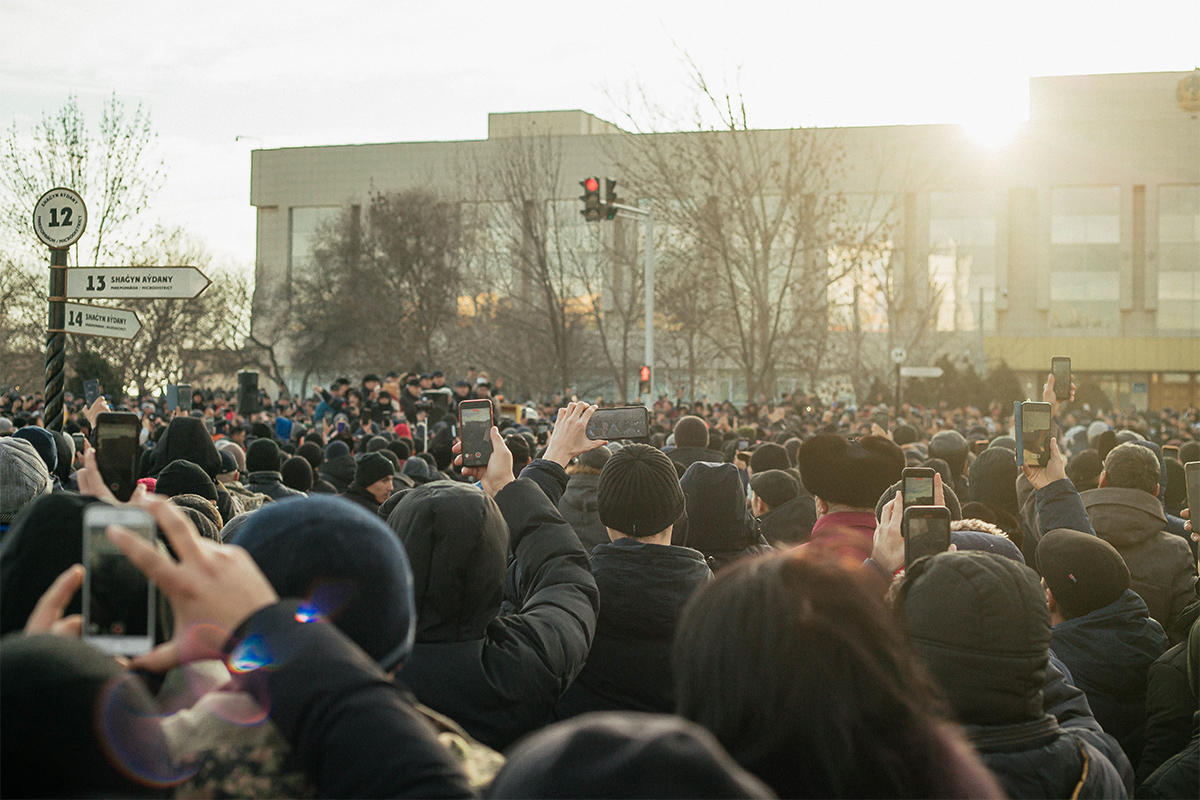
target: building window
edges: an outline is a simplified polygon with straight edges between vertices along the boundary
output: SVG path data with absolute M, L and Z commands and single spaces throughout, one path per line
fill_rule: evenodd
M 1200 185 L 1159 186 L 1159 269 L 1157 325 L 1160 330 L 1194 332 L 1200 331 Z
M 1119 324 L 1119 293 L 1120 195 L 1118 186 L 1056 188 L 1051 190 L 1051 236 L 1050 327 L 1062 329 L 1115 329 Z
M 831 222 L 831 236 L 842 243 L 827 250 L 829 284 L 826 293 L 828 312 L 828 326 L 830 331 L 887 332 L 892 305 L 899 302 L 892 253 L 895 247 L 893 235 L 902 225 L 902 196 L 886 194 L 849 193 L 844 196 L 845 204 L 844 212 Z
M 928 260 L 930 287 L 937 294 L 936 329 L 940 331 L 976 331 L 981 321 L 986 332 L 996 330 L 995 295 L 996 197 L 992 192 L 972 191 L 968 192 L 931 192 L 929 233 L 930 249 Z
M 335 220 L 342 211 L 340 206 L 317 206 L 315 207 L 291 207 L 289 223 L 290 238 L 289 245 L 289 265 L 291 281 L 311 277 L 315 268 L 313 253 L 313 247 L 323 226 Z

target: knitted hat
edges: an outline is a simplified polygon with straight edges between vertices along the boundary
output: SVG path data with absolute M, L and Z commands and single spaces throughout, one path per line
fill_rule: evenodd
M 795 479 L 785 471 L 777 469 L 772 469 L 761 472 L 757 472 L 750 481 L 750 485 L 755 495 L 759 498 L 771 509 L 775 509 L 782 505 L 799 496 L 799 486 Z
M 320 446 L 314 442 L 306 442 L 298 448 L 297 454 L 307 460 L 314 471 L 318 469 L 324 461 L 324 454 Z
M 231 473 L 238 470 L 238 465 L 233 453 L 221 448 L 219 452 L 221 459 L 221 472 L 218 474 L 224 474 Z
M 969 471 L 968 500 L 981 502 L 1006 513 L 1015 519 L 1019 517 L 1020 511 L 1016 491 L 1016 483 L 1018 472 L 1014 453 L 1000 448 L 986 450 L 976 458 Z
M 381 436 L 372 436 L 367 442 L 365 448 L 366 452 L 373 452 L 385 448 L 388 440 Z
M 363 489 L 385 478 L 391 478 L 394 473 L 392 465 L 385 457 L 378 453 L 368 453 L 356 458 L 355 483 Z
M 20 510 L 37 496 L 51 491 L 52 482 L 46 465 L 30 442 L 22 438 L 3 436 L 0 440 L 0 524 L 8 525 Z
M 1067 461 L 1066 468 L 1066 473 L 1077 492 L 1098 488 L 1099 475 L 1103 472 L 1103 463 L 1097 450 L 1089 448 L 1076 454 Z
M 32 425 L 27 425 L 13 433 L 12 438 L 24 439 L 32 445 L 46 465 L 49 472 L 53 474 L 57 466 L 58 455 L 57 446 L 52 435 L 48 430 Z
M 919 437 L 916 430 L 911 426 L 907 424 L 900 424 L 892 432 L 892 439 L 898 445 L 902 445 L 912 443 L 918 441 Z
M 877 436 L 864 436 L 852 442 L 836 434 L 819 434 L 804 442 L 797 454 L 799 471 L 805 487 L 814 495 L 830 503 L 836 503 L 856 508 L 873 508 L 880 497 L 888 487 L 900 480 L 906 461 L 903 451 L 889 439 Z
M 281 457 L 279 448 L 272 439 L 257 439 L 250 444 L 246 452 L 246 465 L 249 472 L 264 471 L 279 471 L 281 464 Z
M 291 498 L 266 505 L 250 515 L 233 536 L 233 543 L 245 547 L 281 598 L 304 598 L 297 614 L 327 618 L 386 670 L 396 667 L 410 652 L 415 629 L 412 575 L 404 548 L 380 518 L 360 506 L 333 496 Z
M 1039 571 L 1066 617 L 1071 618 L 1082 616 L 1116 601 L 1130 586 L 1130 572 L 1120 553 L 1108 542 L 1094 535 L 1067 529 L 1056 529 L 1044 535 L 1038 544 L 1036 555 Z
M 585 452 L 576 458 L 577 463 L 582 466 L 597 470 L 602 470 L 612 455 L 612 451 L 605 447 L 601 447 Z
M 651 536 L 661 532 L 678 520 L 685 510 L 685 499 L 674 464 L 663 452 L 646 444 L 630 444 L 615 453 L 604 466 L 598 483 L 597 494 L 598 514 L 602 525 L 632 537 Z
M 218 499 L 216 488 L 212 481 L 202 468 L 190 461 L 181 459 L 170 462 L 159 474 L 153 492 L 170 497 L 182 494 L 195 494 L 214 502 Z
M 770 470 L 787 470 L 791 465 L 787 452 L 783 446 L 775 443 L 764 443 L 752 452 L 750 463 L 750 469 L 756 474 Z
M 964 436 L 956 430 L 938 432 L 931 438 L 928 448 L 928 458 L 942 458 L 949 466 L 953 475 L 963 475 L 968 453 L 968 444 Z
M 324 457 L 325 461 L 330 461 L 336 458 L 350 454 L 350 448 L 344 441 L 336 440 L 326 445 L 324 451 Z
M 313 483 L 313 470 L 311 465 L 304 457 L 297 455 L 288 458 L 281 467 L 282 483 L 289 488 L 306 493 L 311 490 Z

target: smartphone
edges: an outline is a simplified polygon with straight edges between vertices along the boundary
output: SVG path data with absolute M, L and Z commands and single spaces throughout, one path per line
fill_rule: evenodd
M 745 451 L 749 449 L 750 443 L 748 439 L 742 439 L 738 441 L 737 451 Z
M 1055 386 L 1055 398 L 1061 401 L 1070 399 L 1071 389 L 1071 359 L 1067 357 L 1052 357 L 1051 372 L 1054 378 Z
M 238 413 L 242 415 L 244 419 L 249 420 L 250 416 L 260 411 L 258 389 L 258 375 L 256 371 L 245 370 L 238 373 L 237 407 Z
M 1161 449 L 1164 460 L 1167 458 L 1172 458 L 1178 461 L 1179 459 L 1179 446 L 1163 445 Z
M 1200 510 L 1200 461 L 1186 463 L 1185 468 L 1185 474 L 1190 518 L 1193 522 L 1193 529 L 1197 528 L 1197 514 Z
M 902 470 L 902 485 L 903 505 L 906 510 L 911 506 L 934 506 L 934 484 L 935 470 L 927 467 L 909 467 Z
M 586 437 L 590 440 L 613 440 L 645 438 L 649 436 L 649 410 L 643 406 L 629 406 L 625 407 L 605 408 L 598 409 L 593 413 L 586 430 Z
M 107 653 L 115 655 L 132 656 L 147 652 L 153 647 L 156 605 L 154 585 L 125 557 L 107 537 L 105 532 L 108 525 L 120 525 L 153 543 L 156 536 L 156 526 L 150 514 L 143 509 L 130 506 L 113 506 L 103 503 L 93 503 L 83 510 L 83 563 L 86 569 L 82 603 L 83 620 L 82 633 L 83 639 Z
M 98 379 L 90 379 L 84 381 L 85 404 L 89 408 L 100 396 L 100 387 Z
M 493 405 L 489 399 L 460 401 L 458 411 L 459 427 L 461 435 L 463 466 L 470 467 L 486 466 L 492 453 L 492 443 L 490 437 L 490 431 L 494 424 L 493 417 Z
M 427 452 L 428 448 L 428 425 L 426 421 L 421 421 L 416 424 L 416 430 L 421 440 L 421 452 Z
M 989 440 L 976 440 L 973 444 L 973 451 L 977 456 L 988 449 L 990 443 Z
M 1044 467 L 1048 465 L 1050 456 L 1050 447 L 1051 407 L 1049 403 L 1028 401 L 1022 402 L 1016 401 L 1014 407 L 1017 466 L 1026 465 L 1032 467 Z
M 74 444 L 76 453 L 81 454 L 85 446 L 85 437 L 80 433 L 73 433 L 71 436 Z
M 166 391 L 166 411 L 169 413 L 173 412 L 179 408 L 179 385 L 168 384 Z
M 191 387 L 189 384 L 181 384 L 177 386 L 178 392 L 178 406 L 181 411 L 188 412 L 192 410 L 193 401 Z
M 951 545 L 950 513 L 946 506 L 905 506 L 904 511 L 902 529 L 905 542 L 905 565 L 909 566 L 920 558 L 947 551 Z
M 123 502 L 128 501 L 136 487 L 139 453 L 140 420 L 136 414 L 123 412 L 106 412 L 98 415 L 95 428 L 96 456 L 97 466 L 105 483 L 117 499 Z

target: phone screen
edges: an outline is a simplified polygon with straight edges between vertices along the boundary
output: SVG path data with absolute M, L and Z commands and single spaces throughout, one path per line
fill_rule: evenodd
M 1179 446 L 1162 445 L 1162 454 L 1164 459 L 1168 458 L 1172 458 L 1179 461 Z
M 616 440 L 649 437 L 649 411 L 643 406 L 630 406 L 626 407 L 596 409 L 589 422 L 586 433 L 587 439 Z
M 948 512 L 928 516 L 926 510 L 914 507 L 911 514 L 908 508 L 905 512 L 905 565 L 911 564 L 919 558 L 947 551 L 950 545 L 950 524 Z
M 98 379 L 84 380 L 85 403 L 89 407 L 100 397 L 100 388 Z
M 187 384 L 180 384 L 178 387 L 178 405 L 180 410 L 188 412 L 192 410 L 193 404 L 191 386 Z
M 155 537 L 155 524 L 149 514 L 142 509 L 93 504 L 84 511 L 84 563 L 86 568 L 83 601 L 83 635 L 86 640 L 108 653 L 122 655 L 136 655 L 148 651 L 153 644 L 156 608 L 153 585 L 112 543 L 104 533 L 108 525 L 121 525 L 152 542 Z
M 461 427 L 463 466 L 485 466 L 489 461 L 492 451 L 490 432 L 493 423 L 491 402 L 487 402 L 477 405 L 464 402 L 459 407 Z
M 1053 375 L 1055 384 L 1055 397 L 1059 400 L 1066 400 L 1070 398 L 1071 375 L 1071 360 L 1067 357 L 1054 357 L 1052 360 L 1052 367 L 1051 371 Z
M 934 477 L 918 477 L 910 476 L 905 478 L 903 494 L 905 506 L 918 505 L 932 505 L 934 501 Z
M 106 413 L 98 416 L 96 428 L 96 456 L 97 466 L 106 484 L 119 501 L 125 502 L 130 498 L 136 485 L 139 450 L 139 420 L 134 413 Z
M 1193 530 L 1196 526 L 1197 514 L 1200 510 L 1200 461 L 1190 462 L 1185 465 L 1185 474 L 1190 518 L 1193 520 Z
M 166 395 L 166 409 L 168 413 L 175 411 L 179 406 L 179 386 L 171 384 L 167 386 Z
M 1021 429 L 1024 464 L 1033 467 L 1045 467 L 1049 462 L 1049 446 L 1051 413 L 1048 408 L 1040 407 L 1046 404 L 1024 404 L 1022 411 L 1022 425 Z

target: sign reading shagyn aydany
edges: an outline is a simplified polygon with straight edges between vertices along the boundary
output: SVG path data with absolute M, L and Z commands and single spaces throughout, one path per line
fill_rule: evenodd
M 64 304 L 66 312 L 65 330 L 70 333 L 126 339 L 133 339 L 140 330 L 141 326 L 137 316 L 132 310 L 68 302 Z
M 155 299 L 188 299 L 196 297 L 210 285 L 211 281 L 197 268 L 188 266 L 149 266 L 145 267 L 75 267 L 67 271 L 66 297 L 74 299 L 113 298 Z
M 70 189 L 59 187 L 47 192 L 36 202 L 33 217 L 33 225 L 35 233 L 42 242 L 52 249 L 63 249 L 71 246 L 81 237 L 86 226 L 87 218 L 86 206 L 79 194 Z

